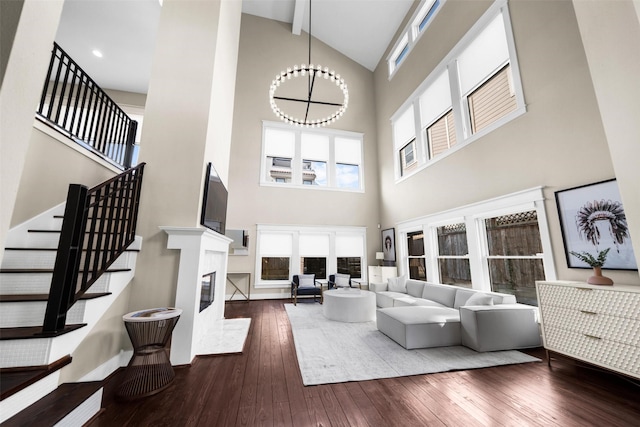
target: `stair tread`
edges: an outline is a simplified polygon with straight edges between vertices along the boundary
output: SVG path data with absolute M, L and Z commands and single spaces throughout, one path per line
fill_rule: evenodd
M 0 269 L 0 273 L 53 273 L 53 268 L 4 268 Z M 131 271 L 131 268 L 110 268 L 104 271 L 108 273 L 113 272 L 120 272 Z
M 0 302 L 20 302 L 43 301 L 47 301 L 50 294 L 5 294 L 0 296 Z M 94 299 L 112 294 L 109 292 L 101 292 L 99 293 L 86 293 L 81 296 L 78 300 L 85 300 Z
M 46 338 L 58 336 L 74 331 L 87 325 L 88 324 L 83 323 L 81 324 L 74 324 L 66 325 L 64 329 L 54 334 L 42 334 L 42 326 L 12 327 L 0 328 L 0 340 L 8 340 L 38 338 Z
M 83 383 L 66 383 L 61 385 L 55 390 L 35 403 L 6 421 L 2 426 L 21 426 L 28 425 L 32 427 L 44 426 L 48 427 L 56 424 L 102 387 L 102 382 L 85 382 Z
M 0 401 L 18 392 L 70 363 L 72 359 L 70 355 L 67 355 L 62 358 L 48 365 L 13 368 L 4 368 L 0 370 Z

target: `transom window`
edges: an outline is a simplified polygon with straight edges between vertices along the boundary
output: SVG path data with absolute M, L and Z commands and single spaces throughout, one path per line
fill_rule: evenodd
M 387 58 L 389 77 L 391 79 L 420 37 L 428 27 L 439 10 L 441 6 L 446 0 L 422 0 L 408 24 L 397 40 L 391 53 Z
M 284 124 L 272 122 L 263 122 L 263 159 L 261 171 L 261 184 L 294 187 L 337 189 L 351 191 L 363 191 L 362 151 L 362 134 L 351 132 L 322 129 L 300 129 Z
M 520 81 L 513 38 L 510 28 L 510 20 L 506 1 L 497 1 L 463 38 L 441 63 L 422 83 L 392 118 L 394 145 L 397 156 L 395 168 L 397 180 L 415 173 L 436 161 L 445 157 L 525 112 L 524 97 Z M 408 142 L 407 135 L 415 137 L 416 164 L 408 169 L 402 152 Z

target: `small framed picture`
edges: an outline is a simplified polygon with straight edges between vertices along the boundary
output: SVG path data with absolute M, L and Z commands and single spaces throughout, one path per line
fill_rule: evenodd
M 396 262 L 395 241 L 395 237 L 394 228 L 389 228 L 391 229 L 386 229 L 382 231 L 382 241 L 384 257 L 385 262 Z
M 609 249 L 603 269 L 636 270 L 638 269 L 631 241 L 625 213 L 616 180 L 609 180 L 568 189 L 557 191 L 555 195 L 560 221 L 568 268 L 591 268 L 585 263 L 574 256 L 569 252 L 587 252 L 597 258 L 598 252 Z

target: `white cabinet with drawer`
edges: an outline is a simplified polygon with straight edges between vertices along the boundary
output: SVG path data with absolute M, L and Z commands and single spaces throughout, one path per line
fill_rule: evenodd
M 389 278 L 397 277 L 397 267 L 393 266 L 368 266 L 368 279 L 369 283 L 380 284 L 387 284 L 388 277 Z
M 590 285 L 580 282 L 556 281 L 537 281 L 536 285 L 542 326 L 544 345 L 547 350 L 575 358 L 614 371 L 636 378 L 640 378 L 640 286 L 605 286 Z

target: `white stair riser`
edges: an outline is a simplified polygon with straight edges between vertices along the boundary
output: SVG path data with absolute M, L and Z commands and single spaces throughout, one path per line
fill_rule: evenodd
M 0 311 L 0 327 L 4 328 L 28 326 L 42 326 L 44 319 L 47 301 L 35 301 L 33 302 L 3 302 Z M 66 324 L 74 324 L 83 323 L 86 304 L 87 300 L 80 300 L 75 303 L 67 313 Z
M 34 251 L 22 250 L 18 251 L 6 250 L 2 262 L 2 269 L 25 269 L 29 268 L 34 269 L 52 269 L 55 263 L 56 255 L 56 251 Z M 130 252 L 125 252 L 109 267 L 113 269 L 118 268 L 128 268 Z
M 0 273 L 0 294 L 6 295 L 27 294 L 48 294 L 50 287 L 53 273 Z M 88 292 L 109 292 L 109 279 L 112 274 L 120 274 L 120 272 L 104 273 L 91 287 Z
M 0 340 L 0 368 L 13 367 L 47 365 L 74 351 L 95 325 L 100 318 L 130 282 L 136 272 L 133 270 L 128 272 L 116 273 L 111 274 L 110 290 L 112 294 L 99 298 L 83 301 L 86 305 L 84 318 L 81 323 L 87 323 L 87 326 L 54 338 L 37 338 L 13 340 Z

